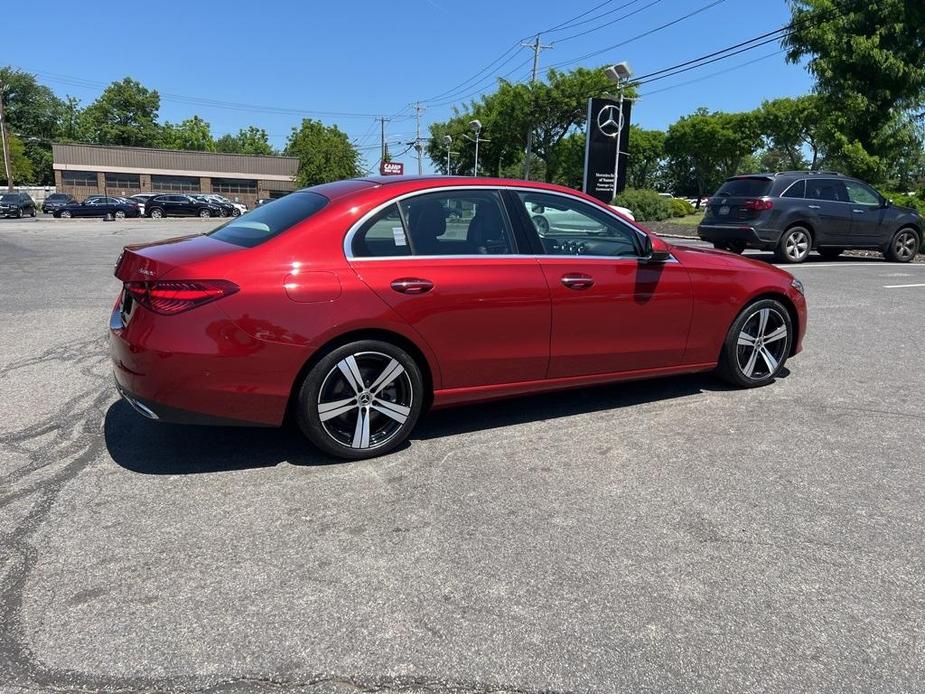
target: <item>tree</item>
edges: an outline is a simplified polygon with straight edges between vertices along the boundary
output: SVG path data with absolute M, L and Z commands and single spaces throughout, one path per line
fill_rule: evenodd
M 674 192 L 695 192 L 698 198 L 715 189 L 723 179 L 737 173 L 745 161 L 759 149 L 761 142 L 760 130 L 757 117 L 752 113 L 711 113 L 702 108 L 691 115 L 683 117 L 669 127 L 665 141 L 665 150 L 671 160 L 670 170 L 679 178 L 671 183 Z M 683 189 L 692 182 L 694 191 Z M 690 178 L 685 177 L 685 170 L 690 171 Z
M 811 158 L 808 166 L 813 170 L 817 169 L 827 130 L 831 129 L 831 119 L 827 117 L 822 99 L 815 95 L 808 95 L 795 98 L 781 98 L 763 102 L 757 113 L 758 122 L 762 133 L 767 140 L 768 148 L 777 152 L 787 168 L 794 170 L 803 169 L 807 164 L 803 154 L 804 147 L 809 151 Z
M 925 100 L 925 62 L 921 59 L 925 51 L 925 3 L 919 0 L 790 0 L 794 30 L 784 39 L 788 60 L 795 62 L 808 57 L 808 70 L 817 78 L 816 90 L 826 103 L 827 110 L 843 115 L 839 131 L 846 139 L 846 146 L 856 151 L 855 142 L 872 155 L 878 154 L 874 146 L 880 130 L 887 125 L 897 110 L 920 108 Z
M 359 161 L 359 154 L 345 133 L 341 131 L 335 126 L 326 126 L 319 121 L 304 118 L 300 126 L 292 129 L 284 154 L 299 158 L 298 172 L 295 181 L 302 186 L 309 186 L 331 181 L 355 177 L 360 174 Z
M 164 126 L 163 143 L 167 148 L 183 150 L 206 151 L 215 151 L 215 143 L 211 134 L 210 124 L 196 115 L 175 125 L 168 122 Z
M 240 130 L 237 134 L 227 134 L 223 135 L 215 141 L 215 151 L 226 153 L 246 154 L 267 156 L 274 155 L 275 151 L 269 142 L 269 137 L 266 130 L 252 126 Z
M 150 90 L 131 78 L 127 77 L 120 82 L 114 82 L 105 89 L 99 98 L 83 111 L 83 124 L 86 134 L 90 141 L 99 144 L 152 147 L 160 145 L 162 140 L 162 131 L 157 122 L 160 100 L 157 90 Z
M 629 188 L 642 189 L 655 189 L 659 187 L 665 156 L 665 132 L 658 130 L 647 130 L 635 125 L 631 125 L 630 138 L 630 149 L 628 159 L 627 182 Z
M 0 68 L 0 87 L 3 91 L 5 116 L 9 132 L 20 138 L 24 155 L 30 162 L 29 182 L 39 184 L 52 184 L 54 179 L 51 163 L 51 142 L 59 136 L 65 105 L 48 87 L 39 84 L 34 75 L 10 67 Z
M 9 134 L 9 139 L 8 143 L 10 154 L 11 173 L 15 185 L 34 183 L 34 173 L 30 159 L 26 156 L 23 142 L 16 135 Z M 2 148 L 0 148 L 0 181 L 4 186 L 8 184 L 6 176 L 5 159 L 2 152 Z

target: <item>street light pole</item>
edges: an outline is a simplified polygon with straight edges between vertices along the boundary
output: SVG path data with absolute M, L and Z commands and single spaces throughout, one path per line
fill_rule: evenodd
M 624 124 L 624 112 L 623 108 L 624 100 L 624 89 L 629 80 L 632 75 L 632 70 L 627 62 L 621 62 L 605 69 L 605 73 L 610 80 L 616 85 L 619 91 L 618 108 L 619 116 L 617 124 L 616 139 L 616 151 L 614 167 L 613 190 L 614 199 L 618 193 L 618 181 L 620 166 L 621 143 Z
M 490 140 L 486 138 L 480 138 L 480 132 L 482 128 L 482 124 L 479 120 L 475 119 L 469 122 L 470 129 L 475 133 L 475 137 L 473 138 L 467 135 L 464 136 L 475 143 L 474 164 L 474 171 L 473 175 L 477 177 L 478 175 L 478 167 L 479 145 L 480 141 L 490 142 Z
M 620 149 L 624 124 L 624 113 L 623 109 L 624 97 L 624 91 L 622 83 L 619 88 L 619 93 L 618 106 L 619 116 L 617 125 L 616 140 L 616 152 L 614 168 L 614 177 L 613 198 L 615 199 L 618 194 L 618 184 L 620 165 Z
M 13 192 L 13 180 L 11 170 L 11 157 L 3 105 L 3 95 L 4 85 L 0 80 L 0 140 L 2 140 L 2 152 L 4 160 L 5 172 L 7 183 L 7 189 Z
M 451 153 L 452 137 L 448 134 L 444 136 L 443 141 L 446 147 L 447 151 L 446 170 L 446 174 L 450 176 L 451 170 L 450 168 L 451 164 Z

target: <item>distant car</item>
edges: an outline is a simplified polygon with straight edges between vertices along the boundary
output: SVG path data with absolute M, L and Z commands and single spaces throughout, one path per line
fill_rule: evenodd
M 139 217 L 141 213 L 138 203 L 129 199 L 111 196 L 91 196 L 80 202 L 74 201 L 60 207 L 53 212 L 54 217 L 59 218 L 92 217 L 105 217 L 109 215 L 117 219 L 123 219 L 129 217 Z
M 205 202 L 190 195 L 178 194 L 160 194 L 152 197 L 145 203 L 145 216 L 156 219 L 172 216 L 197 216 L 201 218 L 217 217 L 221 216 L 221 209 L 213 203 Z
M 273 198 L 264 198 L 262 199 L 258 199 L 255 203 L 255 207 L 259 207 L 273 201 Z
M 196 194 L 189 196 L 195 199 L 215 206 L 219 208 L 221 217 L 238 216 L 242 213 L 235 205 L 226 199 L 220 196 L 212 194 Z
M 238 210 L 238 214 L 243 214 L 247 212 L 248 208 L 245 204 L 238 202 L 234 202 L 228 199 L 223 196 L 218 194 L 212 193 L 207 196 L 217 201 L 225 203 L 231 205 Z M 231 216 L 237 216 L 235 213 Z
M 64 193 L 54 193 L 45 199 L 42 204 L 42 212 L 45 214 L 52 213 L 57 209 L 65 205 L 76 201 L 72 195 Z
M 128 198 L 134 201 L 139 204 L 139 208 L 142 216 L 145 216 L 145 206 L 147 201 L 151 198 L 160 194 L 158 193 L 140 193 L 132 195 Z
M 746 248 L 773 250 L 781 262 L 798 263 L 805 261 L 814 248 L 825 258 L 835 258 L 847 249 L 879 249 L 890 261 L 903 263 L 911 261 L 919 251 L 922 242 L 923 218 L 915 210 L 895 205 L 863 181 L 833 172 L 813 171 L 790 171 L 777 173 L 741 175 L 727 179 L 708 203 L 704 218 L 698 228 L 699 238 L 713 243 L 716 248 L 741 253 Z
M 28 194 L 21 192 L 12 192 L 0 195 L 0 217 L 10 217 L 21 218 L 27 215 L 32 217 L 36 217 L 36 207 L 34 201 Z

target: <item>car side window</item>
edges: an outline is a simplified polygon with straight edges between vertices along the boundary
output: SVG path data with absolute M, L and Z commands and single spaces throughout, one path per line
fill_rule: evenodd
M 810 199 L 828 201 L 848 202 L 848 194 L 844 182 L 832 179 L 819 179 L 817 180 L 810 180 L 807 184 L 807 190 L 806 197 Z
M 581 255 L 592 256 L 637 257 L 641 255 L 639 235 L 631 226 L 582 201 L 565 196 L 528 192 L 517 192 L 518 196 L 525 207 L 547 255 Z
M 866 205 L 879 206 L 881 201 L 880 196 L 870 187 L 856 181 L 845 181 L 845 185 L 848 195 L 849 201 L 856 204 Z
M 804 198 L 806 190 L 806 180 L 801 180 L 794 183 L 788 188 L 784 192 L 780 197 L 787 198 Z
M 449 255 L 506 255 L 514 253 L 511 229 L 499 195 L 495 190 L 458 190 L 435 193 L 427 193 L 400 201 L 400 206 L 413 253 L 417 256 L 426 255 L 444 256 Z
M 411 252 L 398 205 L 393 203 L 382 210 L 366 221 L 353 237 L 352 244 L 352 251 L 353 257 L 392 257 L 409 256 Z

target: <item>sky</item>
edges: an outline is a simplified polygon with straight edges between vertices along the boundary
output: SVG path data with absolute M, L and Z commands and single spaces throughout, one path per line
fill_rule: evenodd
M 283 147 L 291 128 L 306 116 L 339 126 L 354 140 L 369 166 L 377 163 L 379 142 L 377 115 L 393 116 L 386 129 L 391 152 L 398 155 L 415 135 L 414 102 L 422 101 L 421 130 L 426 137 L 428 124 L 452 116 L 452 107 L 493 88 L 498 74 L 514 81 L 529 79 L 533 52 L 518 43 L 574 19 L 572 25 L 540 35 L 543 43 L 554 46 L 540 54 L 540 71 L 563 63 L 562 69 L 627 61 L 638 76 L 724 48 L 785 25 L 791 17 L 785 0 L 420 0 L 301 2 L 224 0 L 220 3 L 160 1 L 143 12 L 126 11 L 124 3 L 95 1 L 90 12 L 62 2 L 60 12 L 47 4 L 43 10 L 56 21 L 43 22 L 39 32 L 9 32 L 4 35 L 0 61 L 31 72 L 60 96 L 75 96 L 88 106 L 109 82 L 130 76 L 161 93 L 161 121 L 178 122 L 197 114 L 209 122 L 216 137 L 253 124 L 266 129 L 275 147 Z M 702 106 L 712 110 L 737 111 L 755 108 L 765 99 L 805 94 L 813 83 L 803 66 L 787 64 L 778 44 L 772 43 L 723 61 L 642 87 L 632 120 L 643 127 L 665 129 L 670 123 Z M 410 173 L 415 167 L 412 151 L 401 157 Z M 693 12 L 697 13 L 662 30 L 657 28 Z

